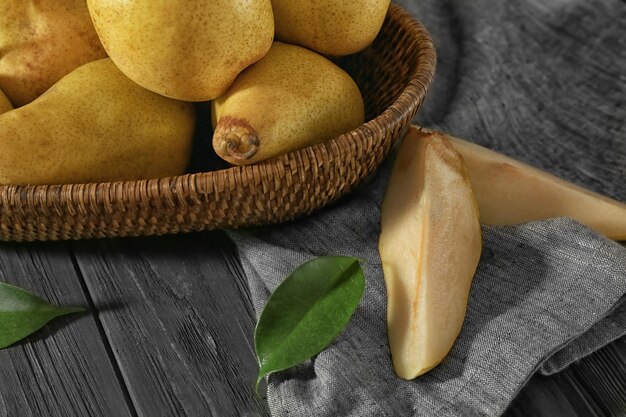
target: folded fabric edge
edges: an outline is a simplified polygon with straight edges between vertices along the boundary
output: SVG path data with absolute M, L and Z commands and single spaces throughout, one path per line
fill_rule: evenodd
M 626 335 L 626 296 L 624 296 L 606 316 L 587 331 L 570 342 L 565 344 L 544 362 L 538 370 L 543 375 L 552 375 L 562 371 L 571 365 L 594 353 L 613 342 Z

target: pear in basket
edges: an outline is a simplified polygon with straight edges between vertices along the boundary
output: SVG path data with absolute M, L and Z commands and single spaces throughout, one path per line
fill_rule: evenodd
M 342 56 L 351 54 L 361 51 L 372 43 L 380 31 L 390 5 L 390 0 L 353 0 L 349 1 L 325 0 L 272 0 L 274 10 L 276 26 L 276 36 L 278 40 L 304 46 L 321 53 L 336 56 Z
M 192 104 L 173 100 L 148 91 L 130 80 L 119 71 L 109 58 L 83 65 L 62 79 L 32 103 L 0 115 L 0 184 L 54 184 L 147 179 L 184 174 L 189 160 L 195 123 L 195 110 Z
M 270 0 L 136 0 L 130 1 L 108 0 L 87 0 L 89 9 L 100 38 L 111 58 L 124 74 L 143 87 L 168 97 L 186 101 L 208 101 L 222 94 L 242 70 L 262 58 L 271 46 L 274 34 L 274 21 Z
M 1 114 L 13 109 L 12 103 L 9 100 L 4 93 L 0 89 L 0 114 Z
M 85 0 L 2 0 L 0 8 L 0 87 L 16 107 L 30 102 L 43 93 L 61 78 L 76 68 L 86 63 L 106 57 L 106 53 L 99 40 L 89 15 Z
M 275 42 L 267 56 L 253 66 L 243 71 L 228 91 L 213 102 L 212 114 L 215 130 L 213 138 L 213 146 L 218 155 L 230 163 L 238 165 L 251 164 L 308 146 L 326 141 L 358 127 L 364 120 L 364 102 L 358 87 L 348 74 L 332 62 L 316 53 L 301 47 Z

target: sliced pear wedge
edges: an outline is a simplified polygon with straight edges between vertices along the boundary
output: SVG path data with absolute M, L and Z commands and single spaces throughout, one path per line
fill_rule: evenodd
M 1 114 L 13 109 L 12 103 L 9 100 L 3 92 L 4 91 L 0 90 L 0 114 Z
M 512 225 L 558 217 L 570 217 L 613 240 L 626 240 L 626 204 L 593 192 L 540 170 L 478 145 L 446 135 L 456 150 L 462 154 L 469 172 L 474 192 L 480 209 L 481 223 L 489 225 Z M 430 134 L 413 130 L 415 135 L 424 137 Z
M 388 295 L 388 335 L 395 373 L 400 377 L 409 380 L 425 373 L 441 363 L 448 354 L 459 334 L 464 320 L 471 284 L 481 255 L 482 241 L 478 210 L 468 175 L 461 157 L 442 135 L 418 135 L 415 131 L 405 137 L 398 154 L 383 204 L 379 247 Z

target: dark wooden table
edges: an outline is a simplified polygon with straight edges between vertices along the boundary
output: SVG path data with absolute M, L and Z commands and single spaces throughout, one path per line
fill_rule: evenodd
M 255 320 L 245 278 L 232 243 L 221 231 L 168 237 L 26 244 L 0 243 L 0 280 L 26 288 L 57 304 L 88 306 L 89 312 L 80 316 L 59 319 L 19 345 L 0 352 L 0 417 L 123 416 L 245 416 L 268 415 L 265 399 L 255 397 L 253 386 L 257 369 L 253 354 L 252 339 Z M 508 411 L 508 416 L 609 416 L 626 415 L 626 338 L 620 340 L 555 376 L 533 378 Z

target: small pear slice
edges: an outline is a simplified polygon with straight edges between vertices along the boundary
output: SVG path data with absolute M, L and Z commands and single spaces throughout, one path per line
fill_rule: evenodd
M 448 137 L 456 150 L 462 154 L 467 166 L 480 211 L 482 223 L 490 225 L 512 225 L 558 217 L 570 217 L 613 240 L 626 240 L 626 204 L 609 198 L 563 180 L 557 177 L 488 149 L 460 139 Z M 423 136 L 427 133 L 416 133 Z
M 401 145 L 382 207 L 381 232 L 379 247 L 388 296 L 388 336 L 395 372 L 401 378 L 412 379 L 427 372 L 442 362 L 449 352 L 460 332 L 465 316 L 471 284 L 481 255 L 482 241 L 478 210 L 462 158 L 441 135 L 421 136 L 409 133 Z
M 4 91 L 0 90 L 0 114 L 1 114 L 13 109 L 12 103 L 9 100 L 3 92 Z

